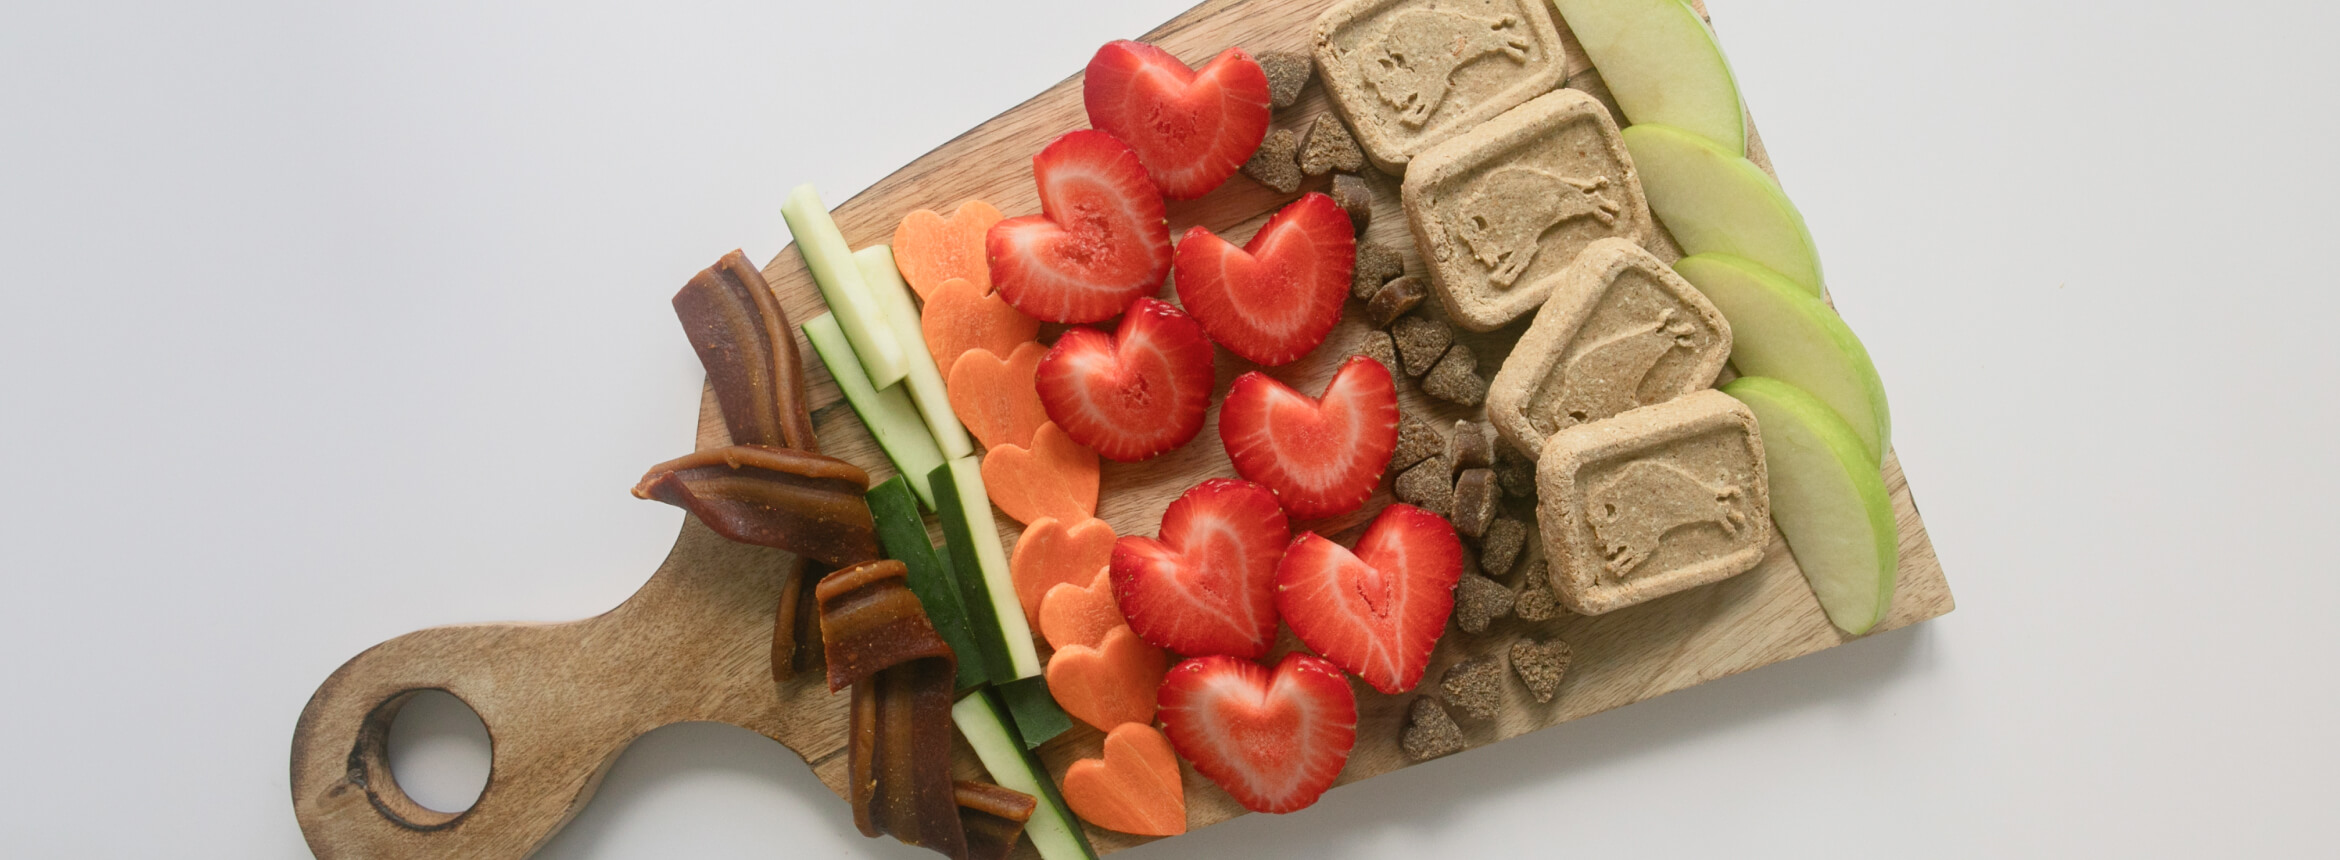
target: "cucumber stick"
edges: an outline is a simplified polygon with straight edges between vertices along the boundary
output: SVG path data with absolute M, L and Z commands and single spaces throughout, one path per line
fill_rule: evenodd
M 866 370 L 873 388 L 882 390 L 901 381 L 907 374 L 907 365 L 899 339 L 885 323 L 875 297 L 863 279 L 847 243 L 812 186 L 800 185 L 791 192 L 781 212 L 815 281 Z
M 937 495 L 937 510 L 952 562 L 993 683 L 998 684 L 1040 675 L 1042 670 L 1029 627 L 1012 584 L 1006 554 L 998 538 L 998 531 L 975 456 L 956 458 L 936 468 L 930 478 Z
M 945 461 L 910 398 L 900 385 L 875 390 L 834 313 L 825 313 L 805 322 L 802 329 L 853 409 L 901 474 L 907 477 L 922 502 L 931 509 L 936 503 L 927 476 Z
M 1039 801 L 1024 831 L 1044 860 L 1095 860 L 1096 856 L 1077 820 L 1071 813 L 1037 756 L 1021 745 L 1003 707 L 992 691 L 985 690 L 966 695 L 951 710 L 954 722 L 997 784 L 1003 787 L 1031 795 Z
M 917 596 L 934 627 L 955 653 L 958 667 L 957 689 L 968 689 L 984 683 L 989 678 L 965 611 L 959 586 L 930 543 L 924 520 L 905 476 L 898 475 L 872 488 L 866 496 L 885 555 L 905 564 L 909 588 Z
M 956 458 L 973 453 L 972 441 L 950 404 L 942 372 L 925 342 L 919 311 L 912 298 L 912 291 L 899 272 L 890 245 L 878 244 L 854 252 L 853 257 L 877 303 L 878 309 L 904 349 L 907 366 L 905 385 L 924 418 L 939 449 L 946 458 Z
M 1071 728 L 1071 718 L 1055 701 L 1043 675 L 1018 680 L 997 686 L 1001 700 L 1006 705 L 1019 738 L 1027 749 L 1034 749 Z

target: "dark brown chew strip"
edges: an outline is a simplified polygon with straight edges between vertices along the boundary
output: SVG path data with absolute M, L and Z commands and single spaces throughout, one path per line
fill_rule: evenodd
M 881 670 L 852 688 L 848 753 L 849 794 L 857 827 L 865 836 L 892 835 L 905 844 L 925 847 L 962 860 L 967 856 L 967 844 L 949 771 L 953 728 L 949 713 L 956 673 L 955 662 L 944 658 L 922 658 Z
M 1036 797 L 993 784 L 959 781 L 954 786 L 970 860 L 1004 860 L 1014 848 L 1036 806 Z
M 880 555 L 872 516 L 863 497 L 868 484 L 866 473 L 849 463 L 819 454 L 766 446 L 736 445 L 693 453 L 652 467 L 632 492 L 637 496 L 683 507 L 728 540 L 785 550 L 832 564 L 846 565 L 875 559 Z
M 798 642 L 798 629 L 796 623 L 800 610 L 800 602 L 804 595 L 803 581 L 808 573 L 808 564 L 802 556 L 793 556 L 783 573 L 775 610 L 775 624 L 771 661 L 774 681 L 783 682 L 793 678 L 796 673 L 795 659 Z
M 826 653 L 828 687 L 833 692 L 863 681 L 878 671 L 918 659 L 939 657 L 955 661 L 954 653 L 934 628 L 917 596 L 907 586 L 907 566 L 896 560 L 879 560 L 848 567 L 825 576 L 816 587 L 821 635 Z
M 804 367 L 794 341 L 793 326 L 758 270 L 737 249 L 693 277 L 671 302 L 706 372 L 734 443 L 819 451 L 805 399 Z

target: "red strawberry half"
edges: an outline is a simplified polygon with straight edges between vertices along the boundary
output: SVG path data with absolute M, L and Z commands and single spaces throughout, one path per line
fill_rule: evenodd
M 1219 477 L 1202 482 L 1172 502 L 1163 515 L 1158 539 L 1132 535 L 1116 539 L 1109 566 L 1116 600 L 1134 632 L 1148 642 L 1184 655 L 1226 654 L 1255 659 L 1265 655 L 1276 638 L 1277 620 L 1273 596 L 1276 566 L 1291 538 L 1288 521 L 1272 492 L 1257 484 Z
M 1385 509 L 1368 528 L 1354 553 L 1312 532 L 1296 537 L 1278 567 L 1276 604 L 1284 620 L 1305 644 L 1384 693 L 1397 694 L 1411 689 L 1420 681 L 1453 607 L 1453 591 L 1461 576 L 1462 550 L 1452 525 L 1441 517 L 1410 505 L 1394 504 Z
M 1046 414 L 1074 440 L 1111 460 L 1127 462 L 1147 459 L 1186 443 L 1199 433 L 1215 379 L 1213 349 L 1202 328 L 1193 318 L 1157 298 L 1140 298 L 1130 305 L 1113 335 L 1095 329 L 1077 328 L 1066 331 L 1037 367 L 1035 383 Z
M 1356 698 L 1339 668 L 1322 658 L 1295 651 L 1285 656 L 1272 670 L 1249 661 L 1221 655 L 1190 659 L 1171 668 L 1160 689 L 1158 717 L 1175 750 L 1247 808 L 1255 812 L 1286 813 L 1312 805 L 1339 775 L 1355 742 L 1357 714 Z
M 1149 44 L 1125 40 L 1106 43 L 1088 63 L 1082 90 L 1090 124 L 1131 144 L 1162 193 L 1174 199 L 1197 199 L 1218 186 L 1251 157 L 1266 135 L 1271 117 L 1268 78 L 1257 62 L 1240 48 L 1228 49 L 1196 71 L 1166 51 Z
M 1339 319 L 1355 262 L 1355 242 L 1350 218 L 1329 196 L 1313 191 L 1278 212 L 1240 249 L 1199 226 L 1191 228 L 1176 246 L 1174 283 L 1183 307 L 1203 324 L 1212 339 L 1240 356 L 1265 366 L 1284 365 L 1319 346 Z
M 1172 258 L 1164 203 L 1134 151 L 1105 131 L 1081 130 L 1058 137 L 1032 159 L 1043 214 L 1002 220 L 990 228 L 985 240 L 992 281 L 1003 299 L 1030 317 L 1055 322 L 1094 322 L 1120 314 L 1132 299 L 1156 292 L 1167 275 Z
M 1303 519 L 1338 515 L 1359 509 L 1375 489 L 1396 447 L 1399 416 L 1394 382 L 1388 369 L 1371 357 L 1353 356 L 1340 366 L 1321 398 L 1311 398 L 1260 372 L 1248 372 L 1234 381 L 1221 410 L 1219 432 L 1237 473 L 1274 490 L 1290 515 Z

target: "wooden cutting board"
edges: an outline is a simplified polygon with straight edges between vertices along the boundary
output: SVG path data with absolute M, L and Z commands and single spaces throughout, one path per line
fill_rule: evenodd
M 674 551 L 638 593 L 603 616 L 559 624 L 490 624 L 432 628 L 390 640 L 355 657 L 326 680 L 300 716 L 291 753 L 295 813 L 314 852 L 322 858 L 524 857 L 540 846 L 581 808 L 619 753 L 638 735 L 677 721 L 721 721 L 757 731 L 796 750 L 826 785 L 843 797 L 846 696 L 828 694 L 816 674 L 775 684 L 767 665 L 785 553 L 728 543 L 687 517 Z M 1471 656 L 1503 652 L 1521 635 L 1569 642 L 1576 657 L 1552 703 L 1537 705 L 1517 683 L 1507 683 L 1505 707 L 1493 721 L 1460 720 L 1469 745 L 1479 746 L 1850 641 L 1826 621 L 1784 542 L 1776 538 L 1759 568 L 1720 583 L 1598 617 L 1566 616 L 1540 625 L 1507 618 L 1475 637 L 1449 628 L 1424 679 L 1428 690 L 1451 664 Z M 1077 75 L 928 153 L 837 208 L 834 219 L 855 248 L 888 241 L 898 219 L 913 208 L 948 210 L 969 197 L 986 199 L 1012 215 L 1038 211 L 1029 158 L 1057 133 L 1087 126 Z M 492 738 L 491 776 L 473 808 L 453 815 L 424 809 L 406 797 L 389 772 L 384 746 L 390 721 L 413 692 L 447 690 L 477 711 Z M 1307 51 L 1312 22 L 1333 0 L 1213 0 L 1142 36 L 1194 64 L 1233 44 L 1253 51 Z M 1151 462 L 1105 465 L 1098 513 L 1120 534 L 1153 534 L 1168 501 L 1204 478 L 1234 474 L 1210 426 L 1197 441 Z M 1883 467 L 1902 536 L 1898 592 L 1880 633 L 1946 614 L 1954 604 L 1897 459 L 1889 454 Z M 1204 199 L 1169 204 L 1172 235 L 1199 223 L 1240 244 L 1290 198 L 1238 176 Z M 1387 696 L 1353 680 L 1360 704 L 1358 740 L 1341 785 L 1407 766 L 1397 742 L 1412 695 Z M 812 371 L 811 402 L 824 451 L 853 461 L 882 481 L 892 470 L 808 348 L 799 344 Z M 1270 373 L 1304 391 L 1319 390 L 1368 329 L 1352 317 L 1312 356 Z M 825 308 L 793 246 L 764 269 L 787 312 L 801 322 Z M 1373 173 L 1378 186 L 1369 238 L 1399 249 L 1420 273 L 1392 179 Z M 1190 827 L 1202 828 L 1244 813 L 1228 795 L 1187 767 Z M 1080 726 L 1040 750 L 1054 774 L 1099 750 L 1102 734 Z M 1401 383 L 1401 408 L 1443 426 L 1479 415 L 1423 396 L 1414 385 Z M 1295 524 L 1346 542 L 1390 498 L 1385 488 L 1357 515 Z M 1525 322 L 1497 332 L 1463 336 L 1491 375 Z M 1299 130 L 1330 104 L 1314 82 L 1295 107 L 1278 112 L 1275 127 Z M 1571 87 L 1607 95 L 1563 24 Z M 711 396 L 703 396 L 698 447 L 729 443 Z M 1090 828 L 1089 835 L 1103 853 L 1151 840 Z M 1221 352 L 1218 392 L 1252 365 Z M 982 772 L 963 744 L 957 766 L 966 777 Z M 1002 515 L 1002 539 L 1013 546 L 1018 526 Z M 1754 160 L 1768 168 L 1759 140 L 1750 144 Z M 1652 249 L 1669 261 L 1680 255 L 1671 246 Z

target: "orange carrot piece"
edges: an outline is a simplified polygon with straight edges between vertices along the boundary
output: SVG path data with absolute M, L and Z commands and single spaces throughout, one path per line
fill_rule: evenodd
M 1037 343 L 1024 343 L 1009 353 L 995 353 L 987 349 L 969 350 L 950 367 L 946 384 L 952 410 L 985 447 L 994 450 L 1007 446 L 1032 447 L 1039 428 L 1050 421 L 1034 386 L 1037 366 L 1047 353 L 1047 348 Z
M 1172 836 L 1187 832 L 1185 799 L 1174 749 L 1162 733 L 1149 725 L 1127 723 L 1114 727 L 1105 738 L 1102 758 L 1076 760 L 1068 769 L 1062 785 L 1064 800 L 1075 814 L 1098 827 L 1145 836 Z
M 1031 448 L 1005 444 L 988 450 L 981 460 L 981 473 L 992 502 L 1016 521 L 1029 524 L 1048 517 L 1077 523 L 1094 517 L 1100 476 L 1099 456 L 1074 441 L 1052 422 L 1046 422 L 1034 434 Z
M 1141 640 L 1126 624 L 1109 632 L 1098 646 L 1071 645 L 1055 652 L 1045 666 L 1046 684 L 1060 706 L 1070 715 L 1094 727 L 1108 728 L 1124 723 L 1150 724 L 1156 712 L 1158 691 L 1168 669 L 1167 651 Z
M 991 293 L 985 238 L 990 228 L 1005 216 L 988 202 L 971 199 L 963 202 L 948 219 L 931 210 L 915 210 L 903 218 L 894 234 L 892 245 L 898 269 L 923 300 L 937 287 L 951 278 L 964 278 L 985 294 Z
M 976 349 L 987 349 L 997 356 L 1007 356 L 1020 345 L 1035 340 L 1039 329 L 1038 321 L 1013 308 L 997 295 L 983 293 L 978 286 L 966 280 L 954 278 L 938 286 L 928 297 L 921 313 L 921 332 L 938 366 L 947 371 L 963 353 Z
M 1086 585 L 1067 582 L 1052 586 L 1041 600 L 1037 625 L 1053 649 L 1060 650 L 1073 645 L 1098 646 L 1111 631 L 1128 625 L 1112 590 L 1109 564 L 1097 568 L 1096 577 Z
M 1042 517 L 1032 521 L 1016 543 L 1009 561 L 1011 579 L 1028 621 L 1037 624 L 1043 597 L 1055 586 L 1061 584 L 1086 585 L 1093 572 L 1109 565 L 1115 534 L 1109 525 L 1100 519 L 1064 520 L 1053 517 Z M 1096 644 L 1092 639 L 1081 644 Z M 1105 598 L 1112 600 L 1109 589 Z

